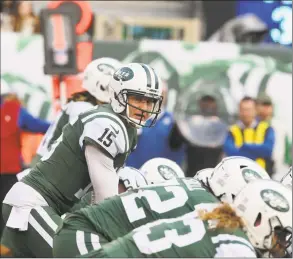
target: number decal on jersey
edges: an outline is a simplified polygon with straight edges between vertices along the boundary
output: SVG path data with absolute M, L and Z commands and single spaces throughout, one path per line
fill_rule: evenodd
M 199 241 L 203 238 L 206 232 L 204 224 L 201 220 L 193 218 L 187 218 L 182 220 L 174 219 L 168 219 L 160 220 L 156 222 L 148 224 L 142 227 L 137 229 L 133 235 L 133 239 L 137 247 L 141 253 L 147 254 L 151 254 L 166 250 L 170 248 L 174 245 L 178 247 L 182 247 L 190 245 Z M 183 233 L 185 234 L 178 234 Z
M 61 142 L 63 138 L 63 132 L 59 137 L 51 146 L 49 150 L 45 153 L 41 159 L 41 161 L 44 161 L 50 158 L 53 153 L 57 147 Z
M 101 137 L 98 138 L 98 141 L 102 143 L 105 147 L 109 147 L 113 142 L 113 138 L 116 138 L 116 134 L 112 132 L 109 128 L 106 128 L 104 132 Z M 118 132 L 119 134 L 119 131 Z
M 141 219 L 146 218 L 146 214 L 143 208 L 139 208 L 136 202 L 136 199 L 142 199 L 142 198 L 146 199 L 151 209 L 152 210 L 157 213 L 165 213 L 174 209 L 184 206 L 188 199 L 188 196 L 186 192 L 183 187 L 177 186 L 168 186 L 162 187 L 166 192 L 171 193 L 173 197 L 169 199 L 162 201 L 158 193 L 154 190 L 139 190 L 138 193 L 133 193 L 125 196 L 121 196 L 121 200 L 124 207 L 127 215 L 130 222 L 133 222 Z

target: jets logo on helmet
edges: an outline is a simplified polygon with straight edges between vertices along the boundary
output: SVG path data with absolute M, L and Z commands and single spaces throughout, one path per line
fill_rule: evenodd
M 149 160 L 143 164 L 140 170 L 145 176 L 149 184 L 155 184 L 178 177 L 181 178 L 185 177 L 184 173 L 180 167 L 175 162 L 165 158 L 156 158 Z
M 289 211 L 289 204 L 285 197 L 278 192 L 270 189 L 266 189 L 268 190 L 262 190 L 260 194 L 263 200 L 267 205 L 273 209 L 281 212 L 285 212 Z
M 154 70 L 146 64 L 135 63 L 131 63 L 122 67 L 115 72 L 109 84 L 110 96 L 110 102 L 114 111 L 115 112 L 120 114 L 129 122 L 136 127 L 150 127 L 154 125 L 161 110 L 162 98 L 162 84 L 158 76 Z
M 244 168 L 242 171 L 242 175 L 244 179 L 246 182 L 247 183 L 253 180 L 259 179 L 263 179 L 262 178 L 257 172 L 253 170 L 248 168 Z
M 126 81 L 131 80 L 134 76 L 134 75 L 133 71 L 129 68 L 128 67 L 124 67 L 115 72 L 113 76 L 115 79 L 116 80 L 121 81 L 119 80 Z
M 97 66 L 98 70 L 105 74 L 105 75 L 109 75 L 109 76 L 113 75 L 114 71 L 116 70 L 115 67 L 114 67 L 111 65 L 106 63 L 102 63 Z
M 110 80 L 116 69 L 120 67 L 121 65 L 120 61 L 112 58 L 108 58 L 104 57 L 105 58 L 101 58 L 94 60 L 88 64 L 85 70 L 84 69 L 83 88 L 86 90 L 99 101 L 103 103 L 109 103 L 110 99 L 108 86 Z
M 158 167 L 158 171 L 164 179 L 168 180 L 172 178 L 176 177 L 176 172 L 170 167 L 166 165 L 159 165 Z

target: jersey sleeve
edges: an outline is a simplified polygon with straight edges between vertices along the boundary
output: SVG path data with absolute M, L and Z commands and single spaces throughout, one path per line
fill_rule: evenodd
M 102 117 L 98 117 L 86 123 L 84 127 L 83 133 L 80 140 L 80 144 L 82 148 L 85 148 L 85 145 L 92 145 L 98 147 L 96 148 L 101 148 L 112 157 L 114 158 L 120 153 L 126 153 L 129 149 L 129 145 L 127 132 L 125 127 L 122 123 L 118 123 L 110 118 Z
M 233 257 L 235 258 L 239 257 L 240 254 L 242 258 L 257 258 L 257 257 L 256 253 L 251 250 L 250 248 L 243 244 L 230 243 L 224 244 L 226 243 L 222 243 L 216 250 L 216 253 L 214 257 L 215 258 Z
M 247 257 L 256 258 L 257 256 L 254 248 L 249 241 L 244 238 L 243 237 L 229 234 L 221 234 L 219 235 L 211 238 L 212 242 L 215 246 L 216 250 L 215 258 L 232 257 L 239 257 L 239 254 L 241 254 L 241 257 Z

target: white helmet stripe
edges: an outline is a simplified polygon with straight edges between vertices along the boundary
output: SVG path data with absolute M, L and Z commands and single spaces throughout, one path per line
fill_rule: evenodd
M 147 87 L 151 88 L 151 83 L 152 85 L 151 80 L 151 74 L 149 69 L 148 66 L 144 65 L 146 64 L 141 64 L 141 65 L 145 71 L 146 72 L 147 80 Z
M 159 85 L 159 82 L 158 77 L 154 70 L 155 69 L 152 69 L 153 73 L 155 76 L 155 89 L 158 89 Z

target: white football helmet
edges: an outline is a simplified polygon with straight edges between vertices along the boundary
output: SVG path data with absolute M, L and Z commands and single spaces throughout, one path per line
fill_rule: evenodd
M 254 161 L 248 158 L 239 156 L 232 156 L 223 159 L 215 168 L 213 172 L 208 181 L 210 187 L 214 195 L 220 199 L 221 201 L 231 203 L 234 198 L 245 185 L 252 180 L 259 179 L 270 179 L 270 177 L 266 171 L 259 165 Z
M 288 252 L 292 243 L 292 191 L 277 181 L 258 179 L 247 184 L 237 195 L 232 205 L 237 213 L 243 220 L 245 225 L 245 229 L 252 245 L 256 248 L 260 249 L 262 254 L 267 254 L 274 257 L 281 257 L 283 256 L 282 252 Z
M 200 170 L 195 174 L 194 179 L 195 179 L 203 183 L 205 186 L 208 185 L 209 178 L 210 178 L 214 170 L 214 168 L 207 168 Z
M 280 182 L 291 189 L 292 189 L 292 165 L 289 170 L 283 177 Z
M 117 173 L 119 178 L 119 181 L 123 182 L 124 185 L 127 191 L 128 190 L 135 189 L 147 185 L 147 181 L 143 174 L 138 170 L 132 167 L 124 167 L 120 169 L 119 169 Z
M 140 169 L 140 170 L 145 176 L 148 182 L 148 184 L 154 184 L 175 178 L 180 177 L 178 178 L 182 178 L 185 177 L 184 173 L 178 164 L 175 163 L 175 162 L 165 158 L 154 158 L 144 163 Z
M 83 77 L 83 81 L 82 86 L 86 90 L 99 101 L 105 103 L 109 103 L 110 99 L 108 86 L 111 78 L 114 73 L 122 64 L 121 62 L 117 60 L 112 58 L 105 57 L 94 60 L 88 64 L 84 71 Z
M 123 66 L 115 72 L 109 84 L 110 96 L 110 102 L 115 113 L 119 113 L 120 114 L 137 128 L 144 126 L 145 127 L 150 127 L 154 125 L 161 110 L 162 98 L 162 84 L 160 79 L 154 70 L 148 65 L 140 63 L 130 63 L 130 64 Z M 130 104 L 128 98 L 130 96 L 136 96 L 138 99 L 143 98 L 147 98 L 151 102 L 151 106 L 150 110 L 145 110 Z M 137 110 L 136 117 L 130 117 L 129 108 L 131 106 Z M 144 119 L 146 114 L 150 116 L 148 120 Z

